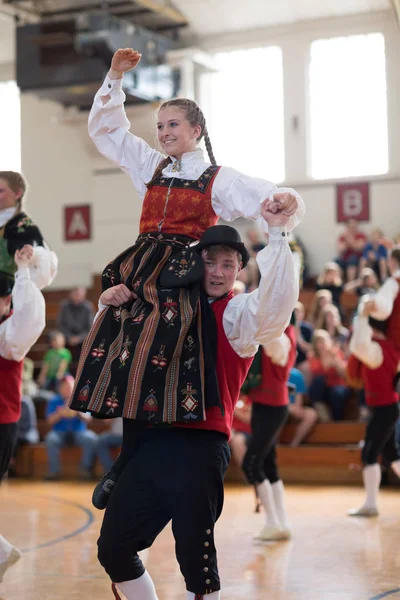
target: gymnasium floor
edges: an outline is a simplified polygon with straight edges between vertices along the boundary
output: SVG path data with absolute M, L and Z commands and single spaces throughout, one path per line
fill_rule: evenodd
M 347 508 L 358 506 L 363 496 L 362 487 L 308 487 L 292 486 L 287 488 L 288 508 L 292 517 L 294 535 L 292 541 L 255 545 L 250 538 L 262 527 L 262 514 L 254 514 L 253 493 L 247 487 L 227 487 L 224 511 L 218 525 L 216 535 L 223 591 L 222 600 L 396 600 L 400 599 L 400 489 L 396 488 L 382 490 L 380 502 L 381 516 L 376 519 L 351 519 L 345 515 Z M 0 600 L 111 600 L 112 596 L 107 578 L 96 560 L 96 541 L 103 514 L 92 508 L 90 500 L 92 485 L 72 483 L 11 482 L 0 487 L 0 532 L 24 551 L 22 559 L 7 572 L 0 590 Z M 186 600 L 185 590 L 179 570 L 174 558 L 172 533 L 169 528 L 164 531 L 144 558 L 147 567 L 154 580 L 160 600 Z

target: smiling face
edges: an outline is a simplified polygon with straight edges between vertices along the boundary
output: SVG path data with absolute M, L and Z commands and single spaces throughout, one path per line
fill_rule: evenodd
M 201 133 L 201 129 L 200 125 L 192 126 L 187 119 L 185 110 L 173 106 L 169 106 L 160 110 L 158 114 L 157 126 L 158 138 L 160 144 L 163 150 L 169 155 L 179 160 L 184 153 L 196 151 L 197 141 Z
M 232 248 L 221 246 L 214 246 L 202 251 L 202 257 L 204 261 L 205 269 L 205 273 L 203 283 L 205 290 L 209 298 L 218 298 L 229 292 L 232 288 L 242 265 L 239 253 Z
M 0 177 L 0 210 L 10 208 L 16 206 L 18 200 L 22 194 L 22 190 L 15 191 L 11 188 L 6 180 Z

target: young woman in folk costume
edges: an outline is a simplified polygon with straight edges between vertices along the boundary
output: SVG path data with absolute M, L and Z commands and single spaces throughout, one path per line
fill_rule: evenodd
M 0 275 L 8 278 L 12 287 L 17 269 L 14 259 L 15 252 L 26 246 L 35 247 L 34 256 L 29 265 L 30 277 L 39 289 L 43 289 L 52 282 L 56 274 L 58 261 L 55 253 L 48 248 L 39 229 L 23 209 L 23 200 L 26 190 L 26 183 L 21 174 L 13 171 L 0 171 Z
M 96 95 L 89 119 L 89 133 L 100 152 L 115 162 L 129 174 L 143 203 L 139 235 L 135 245 L 122 252 L 103 272 L 103 291 L 123 283 L 130 290 L 120 299 L 124 306 L 108 307 L 101 312 L 83 346 L 71 407 L 109 418 L 121 416 L 126 418 L 156 423 L 192 422 L 204 419 L 209 354 L 205 350 L 207 327 L 200 301 L 200 284 L 204 265 L 189 244 L 199 240 L 203 232 L 221 217 L 230 221 L 242 215 L 265 224 L 261 216 L 261 203 L 265 202 L 272 209 L 290 215 L 288 226 L 289 231 L 302 219 L 304 208 L 302 200 L 293 190 L 277 188 L 273 183 L 246 176 L 232 169 L 216 166 L 203 114 L 195 102 L 185 99 L 177 99 L 163 103 L 158 113 L 158 139 L 167 156 L 151 148 L 146 142 L 129 132 L 130 125 L 123 107 L 125 96 L 122 90 L 123 73 L 137 66 L 141 55 L 130 48 L 116 51 L 104 83 Z M 206 162 L 197 144 L 203 137 L 212 164 Z

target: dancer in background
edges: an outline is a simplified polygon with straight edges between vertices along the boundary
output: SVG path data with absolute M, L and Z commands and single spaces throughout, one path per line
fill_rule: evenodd
M 32 265 L 35 260 L 35 249 L 27 245 L 15 253 L 14 259 L 17 269 L 13 288 L 9 277 L 5 273 L 0 273 L 0 423 L 0 481 L 7 472 L 16 439 L 18 422 L 21 410 L 22 380 L 23 361 L 24 357 L 41 334 L 45 326 L 45 304 L 43 296 L 38 287 L 32 280 L 30 274 Z M 0 583 L 2 580 L 6 569 L 16 562 L 21 555 L 20 551 L 12 546 L 4 537 L 0 535 Z
M 386 463 L 391 466 L 396 475 L 400 478 L 400 455 L 395 438 L 395 429 L 399 414 L 399 396 L 395 388 L 395 380 L 400 358 L 400 352 L 393 342 L 387 335 L 388 322 L 372 319 L 370 315 L 374 305 L 367 296 L 362 299 L 359 309 L 359 316 L 355 318 L 350 346 L 351 355 L 348 362 L 347 370 L 350 381 L 362 381 L 364 385 L 366 403 L 370 410 L 370 416 L 367 426 L 365 442 L 362 452 L 363 473 L 363 480 L 366 493 L 365 501 L 360 508 L 350 510 L 348 515 L 353 516 L 370 517 L 378 515 L 378 495 L 381 478 L 381 468 L 378 462 L 379 455 L 383 455 Z

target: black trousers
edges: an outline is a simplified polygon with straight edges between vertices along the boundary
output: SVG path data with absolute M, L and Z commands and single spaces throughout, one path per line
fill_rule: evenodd
M 276 407 L 257 403 L 253 403 L 251 424 L 252 434 L 249 441 L 247 451 L 243 461 L 242 468 L 247 479 L 250 484 L 256 485 L 261 483 L 267 479 L 273 484 L 280 479 L 276 461 L 276 451 L 275 446 L 277 438 L 288 416 L 288 406 L 280 406 Z
M 0 482 L 8 470 L 9 465 L 12 455 L 14 447 L 16 442 L 17 432 L 17 423 L 12 423 L 8 424 L 0 424 Z
M 230 452 L 226 435 L 213 431 L 188 430 L 177 428 L 162 429 L 155 428 L 140 433 L 135 452 L 119 477 L 108 502 L 98 543 L 98 559 L 112 580 L 116 583 L 139 578 L 145 570 L 137 552 L 151 546 L 158 535 L 171 520 L 176 546 L 176 556 L 188 590 L 195 594 L 203 595 L 220 589 L 216 550 L 214 542 L 214 526 L 222 511 L 224 495 L 223 480 L 230 458 Z
M 368 465 L 375 464 L 378 460 L 378 458 L 381 454 L 385 463 L 390 464 L 395 461 L 400 459 L 400 452 L 396 445 L 395 432 L 395 428 L 399 415 L 399 403 L 384 406 L 370 407 L 370 417 L 367 425 L 365 443 L 362 453 L 362 461 L 364 465 Z

